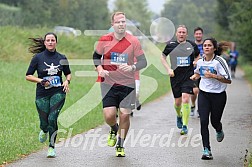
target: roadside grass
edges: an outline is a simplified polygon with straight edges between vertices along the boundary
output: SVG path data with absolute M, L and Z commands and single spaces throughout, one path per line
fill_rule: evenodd
M 240 64 L 239 62 L 239 66 L 244 72 L 244 77 L 248 82 L 250 86 L 250 87 L 252 91 L 252 62 L 249 62 L 245 61 L 243 57 L 242 56 L 239 58 Z M 248 155 L 248 159 L 246 159 L 246 164 L 244 161 L 244 166 L 252 167 L 252 147 L 250 148 L 248 148 L 249 153 Z M 252 115 L 251 117 L 248 119 L 252 119 Z M 252 139 L 250 142 L 252 143 Z
M 248 81 L 250 85 L 250 89 L 252 89 L 252 64 L 247 63 L 241 66 L 241 67 L 243 70 L 245 74 L 245 76 L 244 76 L 247 81 Z M 252 148 L 249 148 L 250 152 L 251 151 L 249 155 L 249 161 L 248 159 L 249 165 L 249 167 L 252 167 Z M 252 116 L 249 118 L 252 119 Z
M 245 64 L 241 66 L 241 67 L 245 74 L 244 76 L 246 80 L 248 80 L 251 86 L 252 86 L 252 64 Z

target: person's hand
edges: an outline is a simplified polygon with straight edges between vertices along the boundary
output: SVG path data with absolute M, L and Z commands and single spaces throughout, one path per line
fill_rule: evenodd
M 63 87 L 63 91 L 67 93 L 70 91 L 69 84 L 70 83 L 66 80 L 67 81 L 64 81 L 62 85 Z
M 197 80 L 198 79 L 198 75 L 196 74 L 193 75 L 189 78 L 192 80 Z
M 170 77 L 174 77 L 175 75 L 173 70 L 171 69 L 168 70 L 168 74 Z
M 131 65 L 121 64 L 123 65 L 119 65 L 119 69 L 123 70 L 124 72 L 128 72 L 133 71 L 133 67 Z
M 109 76 L 109 71 L 105 70 L 101 69 L 103 70 L 98 71 L 98 75 L 101 77 Z
M 40 83 L 43 87 L 48 87 L 50 85 L 50 81 L 46 79 L 42 79 Z
M 197 63 L 198 62 L 194 60 L 193 62 L 193 66 L 196 67 Z
M 215 75 L 208 70 L 206 70 L 204 74 L 205 77 L 208 78 L 214 78 Z

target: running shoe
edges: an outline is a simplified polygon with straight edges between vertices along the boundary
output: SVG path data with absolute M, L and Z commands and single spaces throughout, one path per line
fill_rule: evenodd
M 183 125 L 182 129 L 180 133 L 182 135 L 184 135 L 188 133 L 188 130 L 186 125 Z
M 220 132 L 216 132 L 216 138 L 218 142 L 221 142 L 224 138 L 224 133 L 222 129 Z
M 108 137 L 107 142 L 108 146 L 112 147 L 115 146 L 117 140 L 116 136 L 116 132 L 111 130 Z
M 49 147 L 48 151 L 47 158 L 52 158 L 56 157 L 55 149 L 51 147 Z
M 125 157 L 124 147 L 116 146 L 116 157 Z
M 180 130 L 181 129 L 183 125 L 182 118 L 182 117 L 177 116 L 177 126 Z
M 42 143 L 46 141 L 47 139 L 47 137 L 48 133 L 44 133 L 42 129 L 39 134 L 39 141 Z
M 204 147 L 203 154 L 201 159 L 204 160 L 212 160 L 213 158 L 211 151 L 206 147 Z
M 191 109 L 190 116 L 194 116 L 195 106 L 192 106 Z
M 136 100 L 136 108 L 137 110 L 141 110 L 141 105 L 139 101 L 140 100 Z

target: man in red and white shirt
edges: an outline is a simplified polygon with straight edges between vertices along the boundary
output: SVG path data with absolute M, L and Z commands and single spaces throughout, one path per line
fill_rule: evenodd
M 111 18 L 111 23 L 114 29 L 114 32 L 109 33 L 103 36 L 99 39 L 98 44 L 94 53 L 93 58 L 98 74 L 102 79 L 101 86 L 102 100 L 104 117 L 106 122 L 111 128 L 110 133 L 108 137 L 108 145 L 112 147 L 116 144 L 116 156 L 125 156 L 123 144 L 130 126 L 130 121 L 129 116 L 131 112 L 132 106 L 132 100 L 135 100 L 135 78 L 134 76 L 135 72 L 147 66 L 147 62 L 143 51 L 140 43 L 138 39 L 132 35 L 126 32 L 126 15 L 122 12 L 115 12 Z M 116 115 L 118 107 L 120 111 L 119 116 L 119 125 L 117 124 Z M 135 65 L 134 63 L 134 58 L 138 59 Z M 118 133 L 118 141 L 117 138 L 117 131 Z M 102 56 L 104 58 L 101 60 Z

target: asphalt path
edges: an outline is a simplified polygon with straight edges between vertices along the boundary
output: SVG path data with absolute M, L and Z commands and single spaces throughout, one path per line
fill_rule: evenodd
M 176 115 L 173 106 L 173 100 L 171 92 L 165 96 L 150 103 L 144 105 L 140 111 L 136 111 L 131 119 L 131 125 L 125 145 L 125 149 L 126 157 L 115 157 L 115 148 L 106 146 L 106 138 L 110 128 L 106 125 L 100 126 L 85 133 L 77 135 L 58 143 L 56 147 L 57 158 L 46 158 L 47 148 L 46 148 L 6 166 L 13 167 L 61 167 L 78 166 L 110 167 L 127 166 L 152 167 L 156 166 L 163 167 L 216 167 L 242 167 L 246 154 L 246 150 L 252 151 L 252 93 L 251 88 L 244 79 L 242 71 L 238 70 L 232 84 L 228 86 L 227 92 L 228 98 L 224 113 L 222 118 L 223 128 L 225 135 L 224 140 L 220 143 L 216 141 L 215 132 L 211 125 L 209 125 L 210 133 L 210 141 L 212 149 L 213 159 L 209 161 L 201 160 L 202 152 L 202 145 L 200 133 L 199 118 L 195 117 L 190 117 L 189 124 L 189 134 L 181 136 L 180 131 L 176 126 Z

